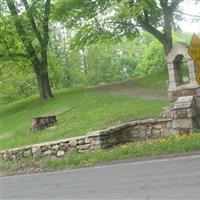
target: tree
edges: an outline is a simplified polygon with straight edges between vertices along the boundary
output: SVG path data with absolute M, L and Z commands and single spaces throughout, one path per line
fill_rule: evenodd
M 135 37 L 142 29 L 148 32 L 154 36 L 164 47 L 165 55 L 168 54 L 172 47 L 172 27 L 176 25 L 177 20 L 181 19 L 181 13 L 177 12 L 179 8 L 180 3 L 185 0 L 114 0 L 86 0 L 88 1 L 80 0 L 69 0 L 65 1 L 58 1 L 57 4 L 57 19 L 65 23 L 67 26 L 76 28 L 81 27 L 77 32 L 72 42 L 79 45 L 95 41 L 100 39 L 109 39 L 114 36 L 116 40 L 124 36 L 131 37 Z
M 20 99 L 28 97 L 36 93 L 37 91 L 37 85 L 32 68 L 28 67 L 30 66 L 30 62 L 26 58 L 18 57 L 14 57 L 16 58 L 8 59 L 7 58 L 3 59 L 1 57 L 0 68 L 0 78 L 1 76 L 0 84 L 1 90 L 2 90 L 0 98 L 1 103 L 6 104 L 16 101 Z
M 23 8 L 18 8 L 16 4 L 19 2 L 12 0 L 5 0 L 9 9 L 10 13 L 13 18 L 15 27 L 20 38 L 25 48 L 26 53 L 31 62 L 33 66 L 34 71 L 36 75 L 41 99 L 47 99 L 53 97 L 49 82 L 48 71 L 48 63 L 47 56 L 49 37 L 49 26 L 48 28 L 49 23 L 50 7 L 51 0 L 37 1 L 33 1 L 29 6 L 28 0 L 22 0 L 22 2 Z M 23 13 L 23 9 L 25 10 Z M 37 5 L 38 2 L 40 3 Z
M 125 38 L 120 44 L 105 44 L 99 43 L 93 44 L 88 47 L 87 62 L 88 65 L 87 76 L 88 83 L 94 85 L 102 83 L 107 83 L 115 81 L 125 80 L 130 78 L 133 77 L 133 72 L 137 65 L 137 61 L 136 58 L 135 53 L 133 50 L 134 42 L 127 41 Z

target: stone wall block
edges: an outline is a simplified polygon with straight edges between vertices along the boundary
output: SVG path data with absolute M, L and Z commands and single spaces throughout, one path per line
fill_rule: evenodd
M 131 141 L 132 135 L 130 132 L 126 131 L 125 133 L 124 129 L 122 133 L 121 131 L 121 133 L 117 138 L 118 144 Z
M 77 145 L 81 145 L 85 143 L 85 140 L 83 139 L 81 139 L 77 141 Z
M 146 130 L 150 125 L 148 124 L 144 125 L 146 124 L 142 125 L 138 125 L 137 128 L 138 129 L 140 129 L 142 131 Z
M 52 154 L 52 150 L 48 150 L 43 153 L 43 154 L 47 156 L 47 155 L 51 155 Z
M 103 141 L 101 140 L 95 140 L 97 139 L 91 141 L 91 148 L 92 150 L 99 149 L 100 149 L 103 143 Z
M 48 150 L 48 144 L 47 146 L 45 145 L 44 145 L 40 147 L 41 151 L 43 152 Z
M 52 147 L 52 150 L 57 151 L 59 149 L 59 145 L 57 144 L 53 144 L 55 145 L 52 145 L 51 149 Z
M 7 161 L 7 159 L 8 161 L 10 156 L 9 152 L 4 152 L 6 153 L 3 153 L 2 159 Z
M 188 116 L 188 114 L 187 109 L 176 109 L 178 110 L 174 110 L 173 113 L 173 118 L 176 119 L 183 118 L 187 118 Z
M 67 142 L 63 143 L 63 144 L 65 147 L 66 150 L 69 146 L 69 143 Z
M 144 130 L 140 130 L 140 129 L 138 126 L 136 127 L 135 128 L 130 130 L 130 132 L 128 129 L 128 133 L 131 138 L 139 137 L 145 133 L 145 128 Z
M 126 134 L 132 133 L 133 134 L 138 133 L 137 126 L 132 126 L 134 127 L 129 127 L 120 131 L 119 134 L 120 132 L 119 136 L 123 134 L 124 134 L 128 133 Z
M 33 154 L 37 153 L 40 149 L 39 147 L 38 147 L 32 147 L 32 151 L 31 149 L 32 153 Z
M 98 145 L 98 144 L 94 145 L 91 145 L 90 149 L 93 150 L 101 149 L 101 144 Z
M 77 146 L 78 151 L 81 150 L 86 150 L 90 149 L 91 145 L 92 144 L 83 144 L 85 145 L 81 145 Z
M 32 157 L 32 153 L 30 148 L 29 150 L 24 151 L 23 153 L 23 157 L 28 158 Z
M 161 124 L 156 124 L 152 126 L 154 127 L 152 128 L 156 129 L 160 129 L 164 126 Z
M 87 135 L 87 139 L 91 140 L 89 141 L 96 140 L 101 140 L 102 136 L 101 135 L 97 135 L 91 136 L 92 135 Z
M 13 154 L 10 156 L 10 160 L 14 160 L 18 158 L 15 154 Z
M 187 116 L 188 118 L 192 118 L 194 115 L 194 111 L 190 110 L 192 109 L 187 109 L 186 113 L 187 111 Z
M 166 127 L 167 129 L 167 130 L 172 128 L 172 123 L 167 123 Z
M 162 131 L 161 135 L 162 134 L 164 136 L 168 136 L 176 134 L 176 131 L 173 129 L 172 128 Z
M 99 145 L 103 144 L 103 141 L 101 140 L 92 140 L 91 144 L 94 145 Z
M 144 132 L 144 137 L 148 137 L 148 138 L 152 136 L 153 132 L 152 134 L 153 129 L 146 129 L 145 134 Z
M 23 158 L 23 152 L 20 151 L 18 152 L 16 157 L 20 159 Z M 33 157 L 33 152 L 32 155 Z
M 61 150 L 66 151 L 67 149 L 67 148 L 66 144 L 62 143 L 60 144 L 59 145 L 59 150 Z
M 76 152 L 78 152 L 78 149 L 75 147 L 69 147 L 67 151 L 66 150 L 66 155 Z
M 107 142 L 105 143 L 116 145 L 114 144 L 118 144 L 118 140 L 117 140 L 116 136 L 112 135 L 111 137 L 104 141 Z
M 65 151 L 61 150 L 58 150 L 56 154 L 57 157 L 63 157 L 65 155 Z
M 91 139 L 86 137 L 84 140 L 84 143 L 87 144 L 91 143 Z
M 148 137 L 147 131 L 148 133 L 148 129 L 144 129 L 146 130 L 143 130 L 139 133 L 141 134 L 134 135 L 136 136 L 140 139 L 146 139 L 144 138 Z
M 193 120 L 191 119 L 176 119 L 172 121 L 173 127 L 175 129 L 193 129 Z
M 152 134 L 153 138 L 155 138 L 161 136 L 161 130 L 156 129 L 154 130 L 153 130 Z
M 76 147 L 77 145 L 77 140 L 72 140 L 70 141 L 69 142 L 69 146 L 72 147 Z

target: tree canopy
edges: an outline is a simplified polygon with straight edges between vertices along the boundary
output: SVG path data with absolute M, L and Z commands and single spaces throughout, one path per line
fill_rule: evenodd
M 177 22 L 181 17 L 182 14 L 179 8 L 183 0 L 99 0 L 67 0 L 63 1 L 57 0 L 52 1 L 48 0 L 1 0 L 0 8 L 2 12 L 0 12 L 0 61 L 1 87 L 4 91 L 0 98 L 5 102 L 11 102 L 22 97 L 27 97 L 36 93 L 38 87 L 41 98 L 46 99 L 52 96 L 51 89 L 58 90 L 62 88 L 101 84 L 143 76 L 163 70 L 165 65 L 164 58 L 167 49 L 172 47 L 172 35 L 174 41 L 181 38 L 182 41 L 190 41 L 191 35 L 180 31 L 172 34 L 172 28 L 177 28 Z M 173 7 L 173 11 L 169 21 L 169 30 L 166 25 L 167 20 L 164 16 L 170 17 L 164 13 Z
M 66 24 L 66 26 L 77 30 L 72 42 L 72 44 L 80 46 L 86 44 L 91 43 L 98 40 L 102 40 L 114 38 L 116 40 L 120 39 L 123 36 L 130 38 L 134 37 L 143 30 L 147 31 L 155 37 L 163 46 L 166 54 L 172 49 L 172 28 L 177 26 L 177 21 L 181 19 L 181 15 L 179 11 L 179 5 L 185 0 L 113 0 L 67 0 L 65 1 L 57 1 L 55 14 L 56 18 Z
M 47 56 L 49 37 L 49 18 L 50 14 L 51 0 L 33 1 L 32 0 L 30 4 L 27 0 L 18 1 L 10 0 L 5 0 L 10 13 L 10 15 L 3 17 L 7 19 L 11 18 L 12 22 L 13 23 L 24 48 L 25 55 L 31 62 L 35 73 L 37 78 L 39 92 L 42 99 L 46 99 L 53 96 L 51 90 L 49 82 L 48 73 L 48 63 Z M 4 22 L 5 24 L 5 19 Z

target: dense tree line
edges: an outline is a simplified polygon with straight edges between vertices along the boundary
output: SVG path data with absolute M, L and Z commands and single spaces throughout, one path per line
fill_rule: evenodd
M 161 44 L 153 37 L 149 34 L 145 32 L 143 34 L 131 41 L 125 38 L 119 43 L 108 44 L 104 43 L 97 43 L 84 48 L 88 49 L 85 58 L 87 69 L 85 69 L 82 61 L 83 59 L 83 55 L 79 49 L 69 50 L 66 46 L 68 45 L 63 45 L 63 49 L 56 46 L 60 43 L 53 35 L 54 31 L 51 31 L 51 37 L 48 57 L 49 69 L 49 74 L 50 84 L 53 90 L 59 90 L 65 88 L 67 88 L 94 85 L 111 82 L 146 76 L 150 74 L 165 70 L 166 70 L 165 66 L 164 51 Z M 1 58 L 0 66 L 2 79 L 1 89 L 3 90 L 1 97 L 1 100 L 5 103 L 11 102 L 37 93 L 37 83 L 33 69 L 29 67 L 31 64 L 28 58 L 14 57 L 14 59 Z M 179 32 L 174 34 L 175 42 L 180 40 L 179 36 L 182 35 L 182 41 L 189 42 L 191 35 Z M 63 38 L 59 36 L 59 40 L 63 40 Z
M 53 96 L 52 89 L 57 89 L 73 87 L 84 85 L 84 86 L 123 80 L 135 77 L 144 76 L 157 71 L 164 70 L 165 63 L 164 56 L 168 53 L 172 46 L 172 27 L 176 25 L 175 21 L 179 20 L 181 16 L 178 12 L 179 4 L 184 0 L 161 0 L 157 1 L 131 0 L 122 0 L 118 1 L 108 0 L 69 0 L 63 1 L 39 0 L 1 0 L 0 7 L 0 59 L 1 87 L 2 91 L 1 100 L 6 103 L 35 94 L 39 91 L 41 99 L 47 99 Z M 183 40 L 188 39 L 185 35 Z

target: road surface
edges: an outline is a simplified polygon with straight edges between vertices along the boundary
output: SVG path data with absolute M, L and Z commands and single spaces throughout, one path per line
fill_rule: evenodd
M 1 178 L 1 199 L 81 199 L 191 199 L 200 199 L 200 155 L 194 155 L 192 156 L 181 157 L 166 159 L 142 161 L 107 165 L 81 169 L 56 172 L 17 176 L 5 177 Z

